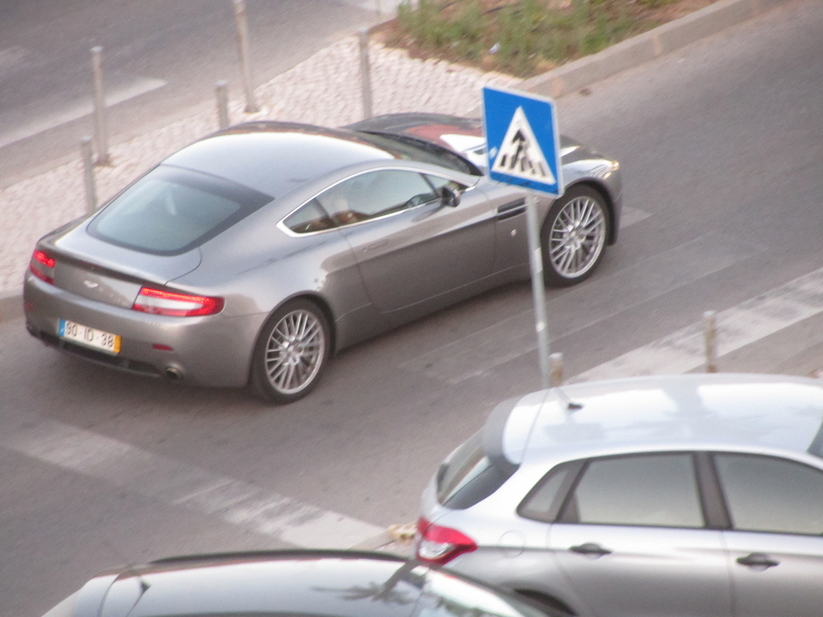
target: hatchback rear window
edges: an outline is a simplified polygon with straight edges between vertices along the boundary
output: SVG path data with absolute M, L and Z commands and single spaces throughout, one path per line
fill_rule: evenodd
M 94 236 L 110 243 L 148 253 L 163 255 L 181 254 L 206 242 L 272 200 L 270 196 L 216 177 L 173 166 L 161 165 L 152 170 L 129 187 L 98 214 L 87 229 Z
M 467 509 L 494 493 L 516 470 L 517 466 L 496 457 L 491 457 L 484 451 L 482 431 L 480 431 L 455 450 L 439 469 L 437 479 L 437 497 L 440 504 L 453 509 Z

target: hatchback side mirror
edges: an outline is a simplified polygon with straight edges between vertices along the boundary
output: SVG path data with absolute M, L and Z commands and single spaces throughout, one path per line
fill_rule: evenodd
M 460 201 L 460 195 L 449 186 L 443 186 L 441 190 L 441 201 L 442 205 L 451 207 L 455 207 L 459 205 Z

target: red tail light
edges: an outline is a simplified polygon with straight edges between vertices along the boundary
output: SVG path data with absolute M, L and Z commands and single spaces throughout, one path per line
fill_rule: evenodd
M 144 287 L 139 290 L 137 298 L 133 304 L 132 309 L 138 311 L 153 314 L 171 316 L 201 316 L 219 313 L 224 307 L 224 298 L 194 295 Z
M 422 517 L 418 520 L 417 528 L 418 532 L 418 539 L 416 551 L 417 558 L 421 561 L 443 565 L 460 555 L 477 549 L 477 544 L 469 537 L 454 529 L 433 524 Z
M 30 263 L 30 272 L 47 283 L 54 284 L 54 275 L 55 259 L 40 249 L 34 251 Z

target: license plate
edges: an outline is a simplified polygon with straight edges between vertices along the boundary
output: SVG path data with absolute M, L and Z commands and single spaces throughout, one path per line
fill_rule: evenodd
M 61 338 L 89 347 L 107 352 L 113 354 L 118 354 L 120 350 L 121 338 L 120 336 L 79 324 L 65 319 L 61 319 L 58 333 Z

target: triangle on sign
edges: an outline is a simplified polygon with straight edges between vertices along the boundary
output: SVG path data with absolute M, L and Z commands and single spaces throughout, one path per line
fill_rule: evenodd
M 524 112 L 522 106 L 516 109 L 494 162 L 491 171 L 508 175 L 527 180 L 534 180 L 549 184 L 556 184 L 556 180 L 536 139 Z

